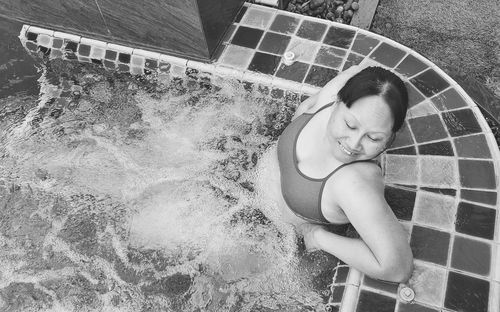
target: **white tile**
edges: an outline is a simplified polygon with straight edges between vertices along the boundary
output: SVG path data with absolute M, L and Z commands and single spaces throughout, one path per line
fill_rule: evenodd
M 419 158 L 420 165 L 421 185 L 442 188 L 455 188 L 459 185 L 458 178 L 458 169 L 456 157 L 421 156 Z
M 21 29 L 20 31 L 19 38 L 25 38 L 27 32 L 30 27 L 29 25 L 24 24 Z
M 106 50 L 105 46 L 103 49 L 103 47 L 91 46 L 91 49 L 89 57 L 95 59 L 104 59 Z
M 395 155 L 387 154 L 385 158 L 385 174 L 384 178 L 386 183 L 397 183 L 411 185 L 418 185 L 418 168 L 417 157 L 415 156 Z
M 439 113 L 438 112 L 438 111 L 433 105 L 430 101 L 424 101 L 412 107 L 408 110 L 407 118 L 413 118 L 430 115 Z
M 321 46 L 321 43 L 304 39 L 299 38 L 294 36 L 287 47 L 286 52 L 293 52 L 295 55 L 294 61 L 298 61 L 308 63 L 312 63 L 318 52 Z
M 81 44 L 85 44 L 93 47 L 93 46 L 102 48 L 106 48 L 107 47 L 107 43 L 106 42 L 93 39 L 81 37 L 80 42 Z
M 442 306 L 444 298 L 444 291 L 446 280 L 446 270 L 437 266 L 421 261 L 415 261 L 414 270 L 409 282 L 409 286 L 415 291 L 415 301 L 436 306 Z
M 34 26 L 30 26 L 28 30 L 30 32 L 36 33 L 39 34 L 45 34 L 50 36 L 54 36 L 54 30 L 51 30 L 39 27 Z
M 79 42 L 81 38 L 81 36 L 78 36 L 62 32 L 57 31 L 55 32 L 54 32 L 53 36 L 58 38 L 70 40 L 75 42 Z
M 161 54 L 156 52 L 153 52 L 141 49 L 134 49 L 133 54 L 133 55 L 137 55 L 142 56 L 146 58 L 155 60 L 159 60 Z
M 419 223 L 436 227 L 446 230 L 453 230 L 454 226 L 456 210 L 456 201 L 454 197 L 431 193 L 431 192 L 418 191 L 415 203 L 414 214 L 414 220 Z
M 191 68 L 196 69 L 202 72 L 209 73 L 213 73 L 215 70 L 215 65 L 213 64 L 205 63 L 194 61 L 188 60 L 187 65 L 188 68 Z
M 131 66 L 140 67 L 144 67 L 145 65 L 145 58 L 143 56 L 139 56 L 134 54 L 131 56 L 131 60 L 130 62 Z

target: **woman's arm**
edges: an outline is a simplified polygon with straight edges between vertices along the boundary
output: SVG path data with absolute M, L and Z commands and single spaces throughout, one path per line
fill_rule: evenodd
M 292 120 L 304 113 L 314 113 L 325 105 L 329 104 L 336 99 L 337 94 L 349 79 L 364 68 L 358 65 L 351 67 L 345 71 L 342 72 L 335 77 L 331 80 L 321 89 L 315 94 L 303 101 L 297 108 Z
M 341 260 L 368 275 L 374 278 L 396 282 L 405 282 L 410 278 L 413 264 L 413 258 L 407 235 L 383 197 L 383 184 L 380 173 L 371 172 L 367 167 L 362 170 L 351 168 L 345 168 L 336 174 L 334 186 L 330 189 L 350 221 L 360 235 L 361 239 L 347 238 L 327 231 L 318 225 L 303 226 L 305 243 L 310 248 L 319 248 L 337 257 Z

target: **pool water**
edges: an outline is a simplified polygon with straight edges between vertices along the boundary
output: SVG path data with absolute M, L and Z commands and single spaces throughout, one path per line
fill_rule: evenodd
M 0 197 L 2 208 L 0 212 L 0 306 L 3 311 L 101 311 L 322 311 L 329 295 L 327 291 L 334 275 L 335 259 L 322 253 L 305 255 L 292 228 L 278 219 L 272 205 L 261 200 L 258 187 L 260 157 L 274 145 L 277 137 L 289 120 L 298 99 L 279 100 L 260 92 L 247 92 L 239 82 L 228 80 L 208 84 L 204 79 L 174 78 L 165 74 L 139 78 L 105 71 L 101 67 L 58 60 L 33 62 L 27 59 L 29 69 L 36 63 L 41 73 L 37 84 L 30 87 L 31 96 L 13 91 L 1 99 L 0 120 L 1 136 Z

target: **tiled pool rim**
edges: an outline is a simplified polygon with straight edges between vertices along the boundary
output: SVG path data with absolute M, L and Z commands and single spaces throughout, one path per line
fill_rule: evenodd
M 385 156 L 386 193 L 389 203 L 403 208 L 395 214 L 410 233 L 410 240 L 415 254 L 416 271 L 409 285 L 416 290 L 415 304 L 409 305 L 398 299 L 396 287 L 365 278 L 357 271 L 351 269 L 347 278 L 340 311 L 368 311 L 373 304 L 381 306 L 380 311 L 455 311 L 472 308 L 457 298 L 471 296 L 472 287 L 486 289 L 488 306 L 474 306 L 475 311 L 500 311 L 500 217 L 497 211 L 498 203 L 500 154 L 493 135 L 479 109 L 462 88 L 438 67 L 416 52 L 387 38 L 354 27 L 247 3 L 228 32 L 214 63 L 200 63 L 131 47 L 126 47 L 69 34 L 26 25 L 22 28 L 20 37 L 27 50 L 46 54 L 51 57 L 103 64 L 104 68 L 140 75 L 155 71 L 168 73 L 174 76 L 182 76 L 195 70 L 214 77 L 231 77 L 247 82 L 308 96 L 316 92 L 322 84 L 341 71 L 354 64 L 371 64 L 393 69 L 407 81 L 410 89 L 411 104 L 405 129 L 400 133 L 394 147 Z M 298 60 L 288 68 L 280 61 L 283 53 L 291 50 L 311 55 L 298 55 Z M 490 258 L 477 265 L 469 258 L 459 256 L 468 249 Z M 441 215 L 425 207 L 442 208 Z M 465 283 L 465 292 L 455 287 L 460 282 Z M 423 248 L 422 237 L 430 246 Z

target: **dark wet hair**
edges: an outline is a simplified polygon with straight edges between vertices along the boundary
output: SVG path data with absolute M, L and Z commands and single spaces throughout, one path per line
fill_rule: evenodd
M 397 75 L 381 67 L 369 67 L 364 69 L 349 79 L 338 93 L 338 99 L 344 103 L 349 108 L 357 100 L 367 96 L 381 96 L 388 105 L 392 114 L 394 121 L 392 130 L 395 134 L 402 126 L 404 122 L 408 106 L 408 92 L 404 83 Z

